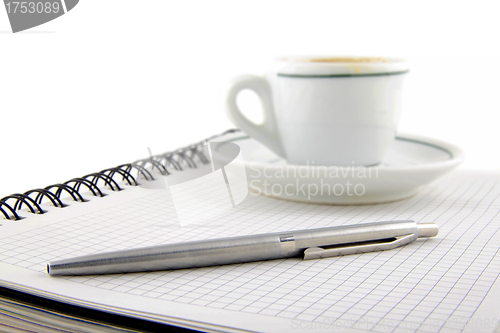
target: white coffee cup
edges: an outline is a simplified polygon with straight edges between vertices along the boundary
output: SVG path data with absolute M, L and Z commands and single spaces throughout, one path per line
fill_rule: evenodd
M 401 104 L 401 91 L 404 75 L 408 70 L 407 62 L 401 59 L 374 57 L 289 57 L 279 59 L 276 63 L 276 70 L 263 77 L 247 75 L 237 77 L 229 90 L 227 98 L 227 110 L 230 118 L 236 126 L 266 146 L 279 156 L 285 158 L 289 164 L 310 165 L 367 166 L 379 164 L 382 160 L 396 134 Z M 237 104 L 237 96 L 245 88 L 254 91 L 261 99 L 265 119 L 262 124 L 255 124 L 243 115 Z

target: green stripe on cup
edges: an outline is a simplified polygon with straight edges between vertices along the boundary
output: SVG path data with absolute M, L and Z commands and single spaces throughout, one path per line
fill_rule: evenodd
M 355 74 L 357 73 L 349 74 L 287 74 L 279 73 L 276 75 L 280 77 L 297 78 L 331 78 L 354 77 L 364 77 L 381 76 L 398 75 L 405 74 L 409 72 L 409 70 L 404 70 L 406 71 L 391 72 L 379 73 L 371 73 Z

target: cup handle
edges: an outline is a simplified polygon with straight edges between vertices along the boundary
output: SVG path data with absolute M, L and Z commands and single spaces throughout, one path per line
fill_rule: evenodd
M 262 77 L 251 75 L 243 75 L 234 79 L 227 95 L 226 108 L 230 119 L 236 126 L 252 137 L 261 142 L 279 156 L 285 158 L 284 151 L 280 141 L 273 108 L 271 89 L 268 81 Z M 244 89 L 248 89 L 254 91 L 259 97 L 261 101 L 264 114 L 264 120 L 262 124 L 256 124 L 248 120 L 241 112 L 236 102 L 237 95 Z

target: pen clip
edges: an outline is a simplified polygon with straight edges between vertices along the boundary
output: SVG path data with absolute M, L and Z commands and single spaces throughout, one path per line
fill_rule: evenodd
M 353 254 L 357 254 L 369 252 L 373 252 L 393 249 L 397 247 L 402 246 L 411 242 L 418 238 L 416 234 L 409 234 L 385 239 L 370 241 L 353 243 L 349 243 L 330 246 L 307 248 L 304 252 L 304 260 L 325 258 Z

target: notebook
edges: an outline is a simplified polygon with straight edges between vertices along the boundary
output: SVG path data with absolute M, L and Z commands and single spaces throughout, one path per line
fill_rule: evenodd
M 74 190 L 75 202 L 69 192 L 53 187 L 53 201 L 58 205 L 56 198 L 67 192 L 68 198 L 60 200 L 67 207 L 57 208 L 47 197 L 39 206 L 46 214 L 32 214 L 25 203 L 15 212 L 20 220 L 14 220 L 15 197 L 0 201 L 2 210 L 10 219 L 0 220 L 0 287 L 106 314 L 204 331 L 240 332 L 245 331 L 274 332 L 279 331 L 372 332 L 494 332 L 498 327 L 500 316 L 499 297 L 500 245 L 500 173 L 458 169 L 423 188 L 417 195 L 405 200 L 385 204 L 354 206 L 340 206 L 299 203 L 248 194 L 246 198 L 223 214 L 210 217 L 203 223 L 180 223 L 168 189 L 150 189 L 133 184 L 159 181 L 150 179 L 163 167 L 153 165 L 161 159 L 156 156 L 148 166 L 150 158 L 101 172 L 103 176 L 87 177 L 96 187 L 84 181 L 68 183 Z M 179 270 L 103 275 L 50 277 L 45 270 L 48 261 L 100 252 L 187 241 L 291 230 L 336 226 L 399 219 L 436 223 L 441 228 L 437 237 L 417 241 L 394 250 L 307 261 L 294 258 Z M 167 170 L 173 175 L 211 167 L 199 149 L 200 143 L 163 156 Z M 77 320 L 59 310 L 41 317 L 41 311 L 16 302 L 11 298 L 0 301 L 3 316 L 8 312 L 12 321 L 21 318 L 35 326 L 57 315 L 67 324 Z M 241 133 L 231 131 L 218 139 L 233 138 Z M 202 208 L 192 207 L 193 215 L 204 213 Z M 131 177 L 134 168 L 139 176 Z M 112 329 L 111 324 L 101 329 Z

